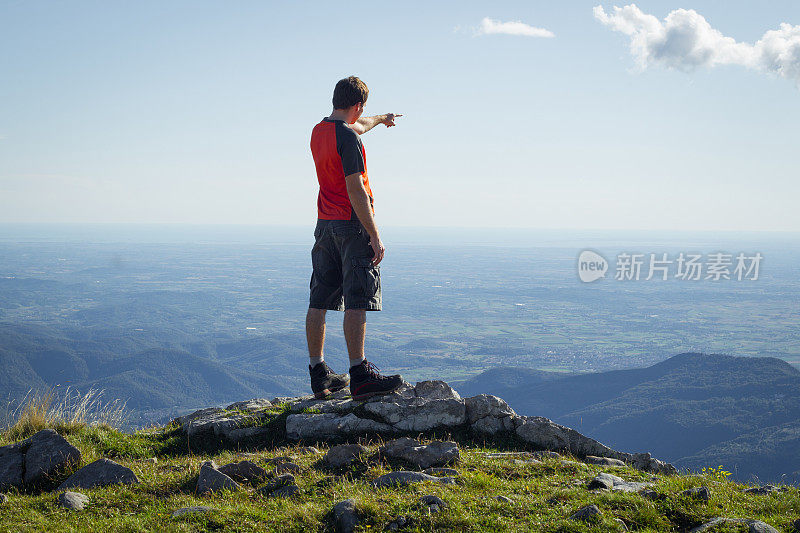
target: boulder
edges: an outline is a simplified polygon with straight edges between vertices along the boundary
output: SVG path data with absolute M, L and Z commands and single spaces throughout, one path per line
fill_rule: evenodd
M 453 441 L 436 441 L 423 445 L 416 439 L 404 437 L 387 442 L 379 451 L 382 456 L 394 459 L 400 459 L 417 468 L 424 469 L 435 466 L 441 466 L 459 461 L 460 455 L 458 445 Z
M 336 467 L 343 467 L 348 466 L 358 460 L 361 456 L 365 455 L 369 452 L 368 448 L 358 444 L 345 444 L 331 447 L 325 456 L 324 461 L 331 466 Z
M 360 418 L 352 413 L 343 416 L 332 413 L 324 413 L 322 414 L 293 414 L 288 416 L 286 422 L 286 433 L 288 438 L 296 440 L 311 440 L 311 441 L 349 437 L 366 434 L 383 434 L 395 432 L 390 425 L 366 418 Z
M 707 522 L 690 530 L 690 533 L 697 533 L 714 529 L 718 526 L 726 524 L 743 525 L 747 525 L 749 533 L 779 533 L 777 529 L 759 520 L 747 519 L 736 519 L 732 518 L 718 517 Z
M 214 461 L 204 461 L 201 465 L 196 488 L 197 494 L 204 495 L 225 490 L 236 491 L 241 490 L 241 486 L 228 476 L 218 470 Z
M 58 490 L 75 487 L 80 487 L 86 489 L 111 485 L 116 484 L 138 484 L 139 480 L 131 469 L 123 466 L 109 459 L 101 458 L 78 470 L 59 485 Z
M 270 497 L 272 497 L 275 492 L 286 487 L 295 486 L 295 477 L 290 474 L 284 474 L 274 479 L 259 489 L 258 489 L 257 493 Z
M 451 399 L 397 398 L 389 400 L 368 401 L 363 405 L 364 410 L 371 415 L 376 417 L 392 427 L 395 431 L 406 432 L 418 432 L 460 426 L 466 422 L 466 412 L 463 400 Z
M 89 497 L 81 493 L 69 491 L 60 493 L 57 499 L 57 504 L 62 507 L 72 510 L 78 511 L 83 510 L 85 506 L 89 501 Z
M 706 486 L 702 486 L 700 487 L 696 487 L 685 490 L 680 493 L 681 495 L 700 500 L 708 502 L 710 498 L 710 494 Z
M 573 520 L 588 521 L 595 519 L 600 517 L 602 513 L 596 505 L 589 505 L 581 508 L 570 516 L 569 518 Z
M 484 394 L 465 399 L 465 405 L 467 420 L 473 431 L 484 434 L 495 434 L 499 432 L 510 432 L 514 431 L 516 414 L 505 401 L 495 396 Z
M 355 506 L 355 502 L 352 498 L 338 503 L 333 508 L 333 514 L 335 526 L 335 531 L 338 533 L 352 533 L 357 525 L 359 521 Z
M 260 467 L 251 461 L 246 460 L 244 461 L 227 464 L 218 468 L 218 471 L 226 475 L 235 481 L 240 483 L 247 482 L 261 482 L 269 476 L 266 470 Z
M 44 429 L 22 441 L 9 445 L 0 448 L 0 491 L 13 487 L 20 489 L 26 486 L 36 486 L 45 481 L 50 480 L 58 473 L 80 463 L 81 455 L 79 450 L 53 429 Z
M 236 410 L 252 412 L 272 408 L 272 403 L 266 399 L 252 399 L 250 400 L 237 402 L 227 406 L 226 410 Z

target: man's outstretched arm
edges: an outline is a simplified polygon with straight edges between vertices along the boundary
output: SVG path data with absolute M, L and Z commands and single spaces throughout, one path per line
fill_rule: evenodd
M 401 114 L 390 113 L 386 114 L 366 117 L 360 117 L 355 123 L 350 126 L 356 133 L 360 135 L 368 131 L 379 124 L 384 124 L 388 127 L 395 126 L 394 119 L 403 115 Z

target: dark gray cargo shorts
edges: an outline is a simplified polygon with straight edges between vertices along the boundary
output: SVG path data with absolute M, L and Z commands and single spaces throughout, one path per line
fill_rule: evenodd
M 310 283 L 310 308 L 324 309 L 341 311 L 349 309 L 381 310 L 382 305 L 381 296 L 380 267 L 372 264 L 373 250 L 370 244 L 370 237 L 359 220 L 328 220 L 318 219 L 314 234 L 315 243 L 311 253 L 313 270 Z

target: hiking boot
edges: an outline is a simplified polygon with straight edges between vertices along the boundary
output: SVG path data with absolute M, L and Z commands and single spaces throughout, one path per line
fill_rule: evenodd
M 309 364 L 309 369 L 311 380 L 311 387 L 316 399 L 323 399 L 332 393 L 344 388 L 350 383 L 350 377 L 346 374 L 336 374 L 328 367 L 325 361 L 321 362 L 312 368 Z
M 363 362 L 350 368 L 351 383 L 350 384 L 351 395 L 353 400 L 362 400 L 373 396 L 387 394 L 395 391 L 401 387 L 403 383 L 403 378 L 399 375 L 383 376 L 377 372 L 377 367 L 365 360 Z

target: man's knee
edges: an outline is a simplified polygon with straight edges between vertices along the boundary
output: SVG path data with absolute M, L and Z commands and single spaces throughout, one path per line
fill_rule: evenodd
M 313 320 L 319 320 L 324 321 L 326 315 L 327 309 L 308 308 L 307 318 Z
M 345 309 L 345 320 L 356 319 L 365 321 L 366 317 L 366 309 Z

